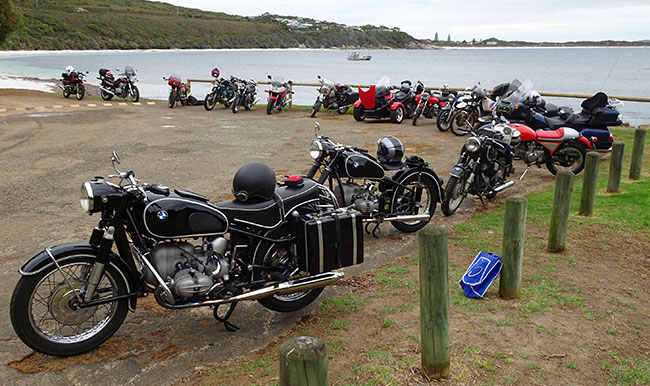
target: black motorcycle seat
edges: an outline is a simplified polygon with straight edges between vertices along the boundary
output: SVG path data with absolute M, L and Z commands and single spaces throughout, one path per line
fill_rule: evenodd
M 209 201 L 209 198 L 200 194 L 189 191 L 178 189 L 174 189 L 175 193 L 182 197 L 193 199 L 206 202 Z
M 608 98 L 606 94 L 602 92 L 599 92 L 591 97 L 586 99 L 582 102 L 581 107 L 591 113 L 594 109 L 606 107 L 608 102 Z
M 386 163 L 382 162 L 381 165 L 385 170 L 397 170 L 403 167 L 404 166 L 404 162 L 401 160 L 398 162 Z
M 276 189 L 276 196 L 282 204 L 282 211 L 285 217 L 291 214 L 292 211 L 301 205 L 318 201 L 320 194 L 319 184 L 312 180 L 311 179 L 303 178 L 303 185 L 295 187 L 281 186 Z
M 398 101 L 403 101 L 407 99 L 411 96 L 411 93 L 409 92 L 397 91 L 399 92 L 395 93 L 395 99 Z
M 554 117 L 559 115 L 559 107 L 551 103 L 546 103 L 545 106 L 546 114 L 544 114 L 548 117 Z
M 576 126 L 585 126 L 589 124 L 590 119 L 590 115 L 582 113 L 577 113 L 579 114 L 571 114 L 566 120 L 566 125 L 571 127 Z
M 546 123 L 547 121 L 548 127 L 552 130 L 556 130 L 561 127 L 566 126 L 566 122 L 562 119 L 549 117 L 545 117 Z
M 257 199 L 244 202 L 234 199 L 217 203 L 216 206 L 228 219 L 232 223 L 240 223 L 253 225 L 265 228 L 273 228 L 281 223 L 281 217 L 280 208 L 275 199 L 267 200 Z

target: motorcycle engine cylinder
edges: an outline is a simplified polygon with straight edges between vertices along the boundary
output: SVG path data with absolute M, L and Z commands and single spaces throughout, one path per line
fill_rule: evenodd
M 185 298 L 196 296 L 202 296 L 206 294 L 213 285 L 212 279 L 208 276 L 202 273 L 192 269 L 184 269 L 179 271 L 178 271 L 174 277 L 173 288 L 174 292 L 178 295 Z

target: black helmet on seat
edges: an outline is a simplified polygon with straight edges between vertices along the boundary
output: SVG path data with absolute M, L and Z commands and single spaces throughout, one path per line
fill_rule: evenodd
M 249 162 L 241 167 L 236 173 L 233 179 L 233 187 L 232 191 L 235 197 L 238 201 L 245 202 L 255 198 L 260 198 L 264 200 L 268 200 L 272 199 L 275 191 L 276 180 L 275 173 L 269 166 L 261 162 Z
M 402 158 L 404 154 L 404 146 L 402 142 L 397 138 L 393 136 L 384 136 L 377 141 L 377 157 L 380 162 L 387 164 L 391 164 L 400 163 Z

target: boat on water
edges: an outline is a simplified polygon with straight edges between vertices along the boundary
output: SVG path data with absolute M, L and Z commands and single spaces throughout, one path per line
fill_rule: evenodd
M 357 51 L 353 51 L 348 55 L 347 60 L 362 61 L 367 61 L 371 60 L 372 56 L 370 55 L 363 55 L 359 52 Z

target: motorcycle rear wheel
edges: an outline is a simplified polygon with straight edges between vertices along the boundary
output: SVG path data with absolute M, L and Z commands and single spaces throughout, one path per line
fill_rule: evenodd
M 132 86 L 130 89 L 130 96 L 131 100 L 133 103 L 137 103 L 139 101 L 140 93 L 139 95 L 139 90 L 136 86 Z
M 390 116 L 391 122 L 398 124 L 401 124 L 404 118 L 405 114 L 404 108 L 401 106 L 397 106 L 395 109 L 390 111 Z
M 66 88 L 65 90 L 64 88 L 63 93 L 64 98 L 69 98 L 70 94 L 70 93 Z
M 237 94 L 234 98 L 234 100 L 231 108 L 232 112 L 233 113 L 237 113 L 239 110 L 241 103 L 240 96 L 238 95 Z
M 178 98 L 177 93 L 172 91 L 169 96 L 168 100 L 168 104 L 169 108 L 173 108 L 176 102 L 177 98 Z
M 546 162 L 547 169 L 555 176 L 559 170 L 565 170 L 570 171 L 575 175 L 579 174 L 583 169 L 585 165 L 586 153 L 586 146 L 580 142 L 572 142 L 557 149 L 553 154 Z M 568 159 L 569 165 L 562 165 L 562 163 L 566 163 Z
M 457 136 L 463 136 L 469 134 L 473 128 L 475 124 L 475 119 L 473 114 L 465 110 L 457 110 L 451 118 L 450 128 L 452 133 Z
M 78 84 L 77 86 L 76 95 L 76 99 L 78 100 L 82 100 L 85 94 L 85 86 L 82 84 Z
M 113 94 L 110 93 L 102 90 L 100 94 L 101 94 L 101 98 L 105 101 L 109 101 L 113 98 Z
M 19 338 L 27 345 L 37 351 L 48 355 L 63 356 L 77 355 L 91 350 L 100 345 L 114 334 L 123 322 L 128 312 L 128 300 L 126 299 L 93 307 L 72 309 L 71 305 L 75 300 L 75 294 L 80 294 L 82 288 L 86 286 L 91 269 L 95 261 L 94 256 L 82 254 L 73 254 L 58 259 L 59 265 L 66 275 L 66 280 L 56 266 L 52 265 L 41 272 L 32 276 L 22 276 L 15 287 L 10 304 L 10 314 L 13 327 Z M 95 295 L 104 298 L 126 294 L 128 287 L 122 275 L 114 266 L 107 264 Z
M 400 187 L 395 191 L 392 201 L 391 209 L 393 213 L 423 214 L 428 213 L 430 217 L 434 214 L 439 197 L 437 184 L 428 175 L 423 175 L 419 177 L 416 172 L 398 182 L 402 185 L 411 188 L 415 188 L 415 193 Z M 403 232 L 415 232 L 427 225 L 431 218 L 424 220 L 418 220 L 410 222 L 391 221 L 391 224 L 397 229 Z M 419 193 L 420 197 L 415 203 L 413 193 L 418 194 L 418 189 L 422 189 Z
M 468 177 L 468 173 L 464 173 L 461 177 L 457 177 L 451 176 L 445 188 L 445 199 L 441 206 L 442 212 L 447 216 L 454 214 L 460 206 L 466 196 L 466 192 L 463 191 Z
M 349 107 L 350 106 L 343 106 L 345 107 L 340 107 L 337 109 L 337 113 L 342 115 L 346 113 L 348 111 Z
M 451 121 L 450 118 L 450 110 L 442 110 L 438 115 L 436 125 L 439 131 L 443 132 L 449 130 Z

